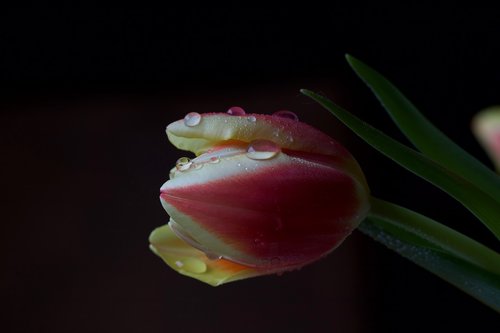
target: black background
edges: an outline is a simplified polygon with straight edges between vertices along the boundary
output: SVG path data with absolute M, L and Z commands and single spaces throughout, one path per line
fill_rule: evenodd
M 236 332 L 276 331 L 303 332 L 426 332 L 470 328 L 484 333 L 498 328 L 498 315 L 470 297 L 357 232 L 327 258 L 298 272 L 243 281 L 214 289 L 173 272 L 148 250 L 148 232 L 168 220 L 158 201 L 158 189 L 168 176 L 168 170 L 182 153 L 170 146 L 163 131 L 166 125 L 189 112 L 224 112 L 229 106 L 240 105 L 249 112 L 270 113 L 282 108 L 295 111 L 301 119 L 327 132 L 351 150 L 364 169 L 374 195 L 391 200 L 443 221 L 498 250 L 496 240 L 463 208 L 447 196 L 375 152 L 323 110 L 298 92 L 301 87 L 324 93 L 359 116 L 406 143 L 367 88 L 353 74 L 344 59 L 344 53 L 353 54 L 388 76 L 438 127 L 481 160 L 489 163 L 469 131 L 470 118 L 480 109 L 500 102 L 500 53 L 498 11 L 488 8 L 466 8 L 405 6 L 400 8 L 326 7 L 306 3 L 291 7 L 210 7 L 172 5 L 167 9 L 111 8 L 5 8 L 0 15 L 0 125 L 2 220 L 0 238 L 1 331 L 12 332 Z

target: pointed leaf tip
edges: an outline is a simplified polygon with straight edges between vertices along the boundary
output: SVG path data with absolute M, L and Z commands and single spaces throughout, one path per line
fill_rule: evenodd
M 300 93 L 301 93 L 306 96 L 311 97 L 315 95 L 315 93 L 310 90 L 306 89 L 300 89 Z
M 353 57 L 353 56 L 348 53 L 346 53 L 345 56 L 346 59 L 349 63 L 354 60 L 354 61 L 357 60 L 357 59 Z

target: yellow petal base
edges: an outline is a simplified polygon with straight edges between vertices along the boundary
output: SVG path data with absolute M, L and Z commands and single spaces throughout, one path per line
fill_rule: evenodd
M 226 283 L 243 279 L 271 273 L 272 272 L 259 270 L 255 268 L 242 265 L 223 259 L 209 259 L 202 251 L 198 250 L 179 238 L 175 234 L 167 224 L 154 230 L 149 237 L 150 247 L 155 254 L 162 258 L 166 264 L 179 273 L 190 277 L 211 285 L 216 286 Z

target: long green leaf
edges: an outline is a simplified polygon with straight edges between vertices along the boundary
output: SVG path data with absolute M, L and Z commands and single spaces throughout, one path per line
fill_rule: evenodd
M 417 264 L 442 278 L 500 313 L 500 255 L 477 242 L 431 219 L 407 209 L 375 198 L 372 202 L 372 214 L 358 227 L 361 231 Z
M 500 239 L 500 206 L 497 201 L 467 180 L 453 173 L 422 154 L 415 151 L 391 138 L 375 128 L 369 125 L 324 97 L 302 88 L 301 92 L 316 101 L 328 110 L 364 140 L 378 150 L 405 168 L 440 188 L 460 202 L 482 221 L 484 225 Z
M 456 144 L 431 123 L 392 83 L 379 73 L 350 55 L 346 55 L 347 61 L 356 73 L 371 89 L 397 125 L 406 136 L 421 152 L 446 168 L 466 179 L 500 202 L 500 177 Z

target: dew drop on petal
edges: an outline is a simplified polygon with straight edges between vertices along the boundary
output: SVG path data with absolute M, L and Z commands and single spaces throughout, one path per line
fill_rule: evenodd
M 185 171 L 189 169 L 192 165 L 192 162 L 189 158 L 185 157 L 180 157 L 176 162 L 176 166 L 177 170 L 181 171 Z
M 206 272 L 207 268 L 206 264 L 202 261 L 198 259 L 194 258 L 184 258 L 186 259 L 179 260 L 175 262 L 176 266 L 183 270 L 183 271 L 196 274 L 201 274 Z
M 264 241 L 264 235 L 263 233 L 259 233 L 256 238 L 253 239 L 255 245 L 261 247 L 265 246 L 267 244 Z
M 254 241 L 254 243 L 256 246 L 263 247 L 265 246 L 265 242 L 261 239 L 259 238 L 255 238 Z
M 215 156 L 211 157 L 208 161 L 208 163 L 215 164 L 220 162 L 220 158 L 218 156 Z
M 279 257 L 273 257 L 270 261 L 271 265 L 275 266 L 276 265 L 280 264 L 281 260 Z
M 193 163 L 193 166 L 195 170 L 198 170 L 202 168 L 203 167 L 203 163 Z
M 299 120 L 297 115 L 294 113 L 290 111 L 284 110 L 280 110 L 282 111 L 278 111 L 272 114 L 272 116 L 275 116 L 292 120 L 297 121 Z
M 247 117 L 247 119 L 248 121 L 253 123 L 254 122 L 256 121 L 256 117 L 254 116 L 251 116 Z
M 230 108 L 229 108 L 227 112 L 227 114 L 235 116 L 242 116 L 246 114 L 246 112 L 240 107 L 234 106 Z
M 206 251 L 205 254 L 209 260 L 217 260 L 222 259 L 222 256 L 215 253 L 210 252 Z
M 250 143 L 247 148 L 247 152 L 246 154 L 248 158 L 256 160 L 265 160 L 270 159 L 276 156 L 281 150 L 279 146 L 273 142 L 268 140 L 262 140 L 258 139 L 260 140 L 255 140 Z
M 189 127 L 191 127 L 195 126 L 199 124 L 201 120 L 201 116 L 199 113 L 195 112 L 189 112 L 184 118 L 184 124 Z

